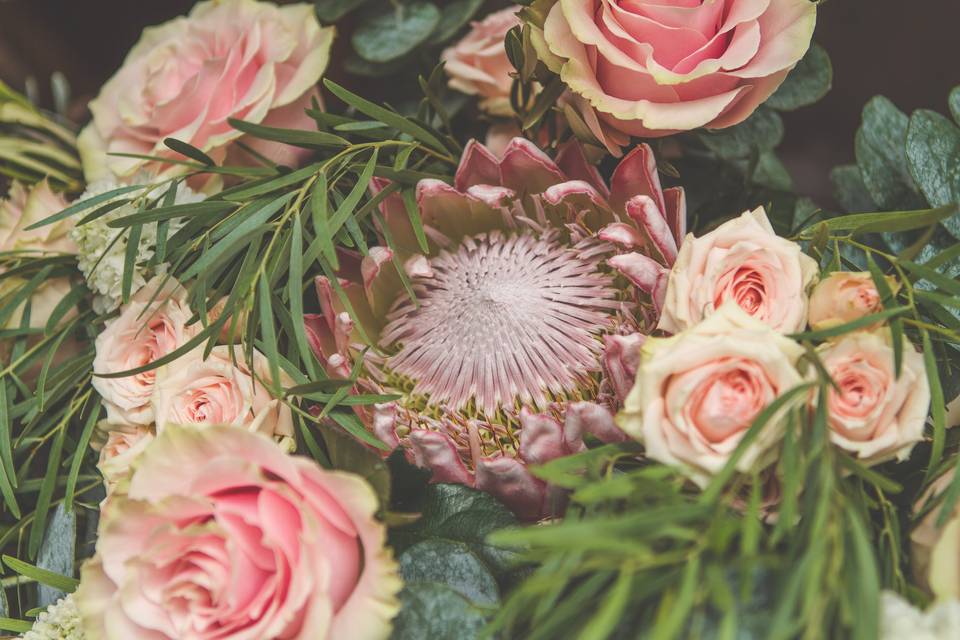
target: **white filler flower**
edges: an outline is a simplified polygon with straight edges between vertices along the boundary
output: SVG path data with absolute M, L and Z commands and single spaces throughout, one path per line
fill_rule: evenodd
M 914 607 L 894 592 L 884 591 L 881 595 L 880 640 L 955 640 L 960 637 L 960 599 L 940 602 L 923 611 Z
M 94 301 L 94 309 L 99 313 L 109 312 L 119 306 L 122 296 L 123 269 L 131 229 L 118 229 L 107 226 L 111 221 L 134 214 L 137 210 L 133 204 L 127 203 L 90 222 L 75 227 L 70 234 L 78 248 L 78 264 L 91 290 L 97 295 Z M 157 223 L 143 224 L 138 246 L 131 291 L 136 291 L 144 285 L 147 279 L 145 263 L 153 257 L 157 241 Z M 78 202 L 118 188 L 124 185 L 110 181 L 101 181 L 90 185 L 80 197 Z M 202 201 L 205 197 L 180 184 L 174 203 L 181 204 Z M 174 220 L 169 226 L 168 237 L 179 228 L 181 222 Z
M 71 594 L 48 607 L 46 611 L 40 613 L 31 630 L 25 633 L 21 640 L 85 640 L 85 635 L 81 626 L 81 617 Z

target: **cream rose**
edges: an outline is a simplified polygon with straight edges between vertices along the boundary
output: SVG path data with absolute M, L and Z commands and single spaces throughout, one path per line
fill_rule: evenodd
M 808 290 L 818 274 L 816 261 L 803 253 L 799 245 L 776 235 L 762 207 L 727 222 L 698 238 L 689 233 L 681 246 L 677 259 L 670 273 L 659 328 L 672 333 L 683 331 L 709 316 L 727 300 L 735 301 L 744 311 L 776 330 L 785 333 L 801 331 L 806 327 Z
M 119 317 L 107 322 L 104 330 L 96 339 L 96 354 L 93 364 L 95 374 L 117 373 L 147 365 L 183 346 L 199 331 L 199 325 L 186 326 L 192 315 L 186 301 L 186 291 L 175 279 L 156 276 L 133 295 L 128 303 L 122 307 Z M 150 404 L 156 378 L 156 369 L 120 378 L 107 378 L 94 375 L 93 384 L 104 400 L 109 422 L 118 425 L 150 425 L 154 420 L 154 412 Z
M 904 344 L 902 369 L 899 379 L 895 375 L 893 349 L 888 331 L 849 333 L 837 341 L 823 346 L 819 351 L 824 368 L 838 386 L 829 390 L 828 418 L 832 442 L 870 464 L 896 457 L 901 460 L 907 458 L 914 445 L 921 441 L 930 404 L 930 391 L 922 356 L 909 344 Z
M 870 272 L 833 272 L 816 285 L 810 297 L 809 310 L 809 324 L 814 329 L 822 329 L 856 320 L 882 310 L 881 299 Z M 887 280 L 892 291 L 896 291 L 899 285 L 894 278 L 887 276 Z
M 89 104 L 94 119 L 80 134 L 78 145 L 87 182 L 111 178 L 129 179 L 139 172 L 158 173 L 167 167 L 161 163 L 107 155 L 116 152 L 176 157 L 162 142 L 170 136 L 195 146 L 219 161 L 224 159 L 232 143 L 243 135 L 227 123 L 230 117 L 271 126 L 308 129 L 313 122 L 303 111 L 318 94 L 314 88 L 327 67 L 334 29 L 320 27 L 311 4 L 303 3 L 283 6 L 252 0 L 214 0 L 197 3 L 189 15 L 145 30 L 117 73 L 105 84 L 97 98 Z M 285 145 L 250 139 L 252 146 L 275 161 L 286 164 L 296 163 L 304 152 Z
M 68 203 L 64 197 L 51 189 L 45 179 L 33 186 L 28 186 L 16 181 L 11 183 L 7 198 L 0 200 L 0 252 L 11 252 L 8 257 L 12 259 L 25 256 L 38 257 L 46 253 L 76 253 L 76 245 L 69 239 L 69 233 L 74 223 L 68 220 L 30 230 L 26 228 L 66 208 Z M 41 283 L 31 296 L 30 329 L 43 329 L 54 309 L 73 287 L 67 277 L 55 277 Z M 15 294 L 29 281 L 14 276 L 0 281 L 0 300 Z M 21 325 L 26 305 L 25 301 L 7 320 L 4 329 L 16 329 Z M 64 318 L 75 316 L 74 311 Z
M 918 582 L 928 588 L 937 598 L 944 599 L 951 598 L 960 600 L 960 503 L 957 503 L 943 527 L 936 526 L 941 510 L 938 505 L 932 508 L 916 526 L 910 534 L 911 552 L 914 574 Z M 931 499 L 936 497 L 946 491 L 953 480 L 955 471 L 951 470 L 937 479 L 928 489 L 917 503 L 917 509 L 921 508 Z
M 104 421 L 96 426 L 100 430 L 106 432 L 106 441 L 100 449 L 97 467 L 103 476 L 108 488 L 113 489 L 119 482 L 128 477 L 133 463 L 153 440 L 154 436 L 152 429 L 141 425 L 130 426 L 120 425 L 112 425 Z
M 644 443 L 648 457 L 666 464 L 681 466 L 698 485 L 705 486 L 711 476 L 722 469 L 757 415 L 774 400 L 803 382 L 795 366 L 804 349 L 749 315 L 732 302 L 726 302 L 716 313 L 688 331 L 669 338 L 647 338 L 641 349 L 641 359 L 635 383 L 618 418 L 618 424 L 627 434 Z M 745 472 L 764 464 L 763 456 L 782 438 L 783 426 L 775 419 L 767 424 L 739 461 L 737 468 Z
M 168 425 L 233 425 L 264 434 L 292 445 L 294 433 L 291 410 L 287 405 L 272 396 L 263 383 L 271 379 L 269 363 L 261 353 L 253 351 L 253 372 L 247 367 L 243 349 L 231 346 L 218 346 L 213 349 L 206 360 L 200 360 L 200 354 L 176 361 L 160 369 L 152 402 L 158 433 L 162 433 Z M 283 379 L 284 386 L 289 386 L 289 380 Z

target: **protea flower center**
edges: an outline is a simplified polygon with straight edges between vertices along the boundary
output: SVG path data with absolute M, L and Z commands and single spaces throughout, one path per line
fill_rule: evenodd
M 558 240 L 559 233 L 522 232 L 509 234 L 496 231 L 464 238 L 453 251 L 442 251 L 413 277 L 416 302 L 402 295 L 391 311 L 380 344 L 395 353 L 387 359 L 388 369 L 415 382 L 413 393 L 425 395 L 431 404 L 458 412 L 475 410 L 489 419 L 500 408 L 511 410 L 524 406 L 544 408 L 551 400 L 575 396 L 578 389 L 598 367 L 599 335 L 610 327 L 618 301 L 612 278 L 600 270 L 599 259 L 587 250 L 577 251 Z

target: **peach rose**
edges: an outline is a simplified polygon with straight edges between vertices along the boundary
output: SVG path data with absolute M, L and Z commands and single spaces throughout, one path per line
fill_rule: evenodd
M 140 425 L 131 426 L 119 425 L 112 425 L 105 421 L 97 425 L 98 429 L 106 432 L 106 441 L 100 449 L 97 467 L 103 476 L 108 488 L 113 489 L 119 482 L 128 477 L 133 463 L 154 439 L 153 431 L 148 427 Z
M 902 369 L 899 379 L 895 374 L 892 341 L 888 331 L 852 333 L 822 347 L 819 352 L 824 367 L 839 388 L 829 390 L 828 418 L 832 441 L 838 446 L 871 464 L 893 458 L 906 459 L 915 444 L 923 440 L 924 427 L 930 406 L 930 390 L 922 355 L 909 344 L 904 344 Z
M 853 321 L 882 310 L 881 298 L 869 272 L 834 272 L 817 284 L 810 297 L 809 310 L 809 324 L 814 329 L 823 329 Z M 899 285 L 893 277 L 886 277 L 892 291 L 896 291 Z
M 253 355 L 254 371 L 250 370 L 244 360 L 245 355 L 242 349 L 231 346 L 215 346 L 206 360 L 201 360 L 199 353 L 164 366 L 159 370 L 152 402 L 158 434 L 173 424 L 210 425 L 220 424 L 238 426 L 281 440 L 291 447 L 294 434 L 291 409 L 280 400 L 273 398 L 262 382 L 271 380 L 269 363 L 262 354 L 254 350 Z M 290 380 L 283 379 L 284 386 L 290 386 Z
M 81 582 L 75 596 L 87 636 L 103 640 L 216 640 L 292 640 L 387 639 L 391 620 L 399 609 L 397 597 L 401 584 L 391 553 L 385 546 L 385 527 L 374 518 L 378 506 L 375 494 L 362 478 L 348 473 L 327 471 L 308 459 L 288 456 L 266 437 L 226 426 L 196 427 L 171 426 L 160 434 L 138 461 L 124 493 L 114 493 L 103 506 L 95 555 L 81 567 Z
M 175 279 L 157 275 L 137 291 L 121 309 L 119 317 L 108 321 L 104 330 L 95 340 L 96 354 L 93 364 L 95 374 L 116 373 L 147 365 L 181 347 L 198 333 L 199 325 L 186 326 L 193 314 L 186 302 L 186 291 Z M 151 403 L 157 372 L 153 370 L 118 378 L 93 377 L 93 385 L 103 398 L 109 422 L 116 425 L 149 425 L 155 420 Z
M 318 94 L 314 87 L 327 67 L 334 28 L 321 28 L 309 3 L 282 6 L 251 0 L 212 0 L 196 4 L 189 15 L 145 30 L 117 73 L 104 86 L 97 98 L 89 104 L 94 120 L 81 132 L 78 145 L 87 182 L 112 178 L 129 179 L 139 172 L 158 173 L 170 165 L 107 154 L 116 152 L 177 157 L 162 142 L 170 136 L 195 146 L 220 161 L 242 133 L 229 126 L 228 117 L 265 125 L 292 128 L 310 128 L 313 122 L 303 111 Z M 258 151 L 283 164 L 295 164 L 304 153 L 300 149 L 259 140 L 249 141 Z
M 510 100 L 513 67 L 507 56 L 504 42 L 507 32 L 521 23 L 516 14 L 520 7 L 512 6 L 490 14 L 481 21 L 472 23 L 470 32 L 461 40 L 443 52 L 442 57 L 449 80 L 449 86 L 466 94 L 480 96 L 480 109 L 496 116 L 513 116 L 513 111 Z
M 939 599 L 960 599 L 960 503 L 956 506 L 943 527 L 935 526 L 941 511 L 938 502 L 916 526 L 910 534 L 912 560 L 915 578 Z M 951 470 L 936 480 L 923 495 L 916 505 L 917 509 L 921 508 L 931 499 L 946 491 L 953 480 L 955 471 Z
M 618 425 L 629 435 L 644 443 L 648 457 L 666 464 L 681 466 L 698 485 L 705 486 L 711 477 L 723 467 L 758 414 L 774 400 L 803 382 L 794 365 L 803 353 L 803 348 L 747 314 L 733 302 L 727 302 L 713 315 L 691 329 L 670 338 L 647 338 L 641 349 L 641 359 L 635 383 L 618 418 Z M 768 423 L 740 460 L 737 469 L 746 472 L 764 463 L 763 457 L 781 438 L 783 426 L 775 419 Z
M 709 2 L 686 0 L 558 0 L 549 8 L 542 30 L 532 29 L 533 42 L 542 61 L 575 92 L 585 97 L 603 120 L 624 133 L 645 137 L 662 136 L 699 127 L 725 128 L 743 121 L 773 93 L 809 48 L 816 20 L 816 4 L 807 0 L 717 0 Z
M 818 274 L 817 262 L 803 253 L 798 244 L 776 236 L 762 207 L 727 222 L 698 238 L 688 235 L 682 244 L 678 256 L 669 276 L 664 306 L 659 323 L 659 329 L 673 333 L 685 330 L 711 314 L 727 300 L 733 300 L 749 314 L 783 333 L 801 331 L 806 327 L 808 290 Z

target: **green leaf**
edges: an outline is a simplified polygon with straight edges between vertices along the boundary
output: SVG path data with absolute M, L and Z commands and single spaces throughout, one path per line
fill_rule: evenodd
M 443 6 L 440 19 L 429 40 L 430 44 L 441 44 L 453 37 L 474 15 L 484 3 L 484 0 L 453 0 L 448 2 Z
M 580 640 L 606 640 L 614 631 L 622 619 L 628 603 L 634 576 L 630 569 L 623 569 L 613 587 L 603 600 L 599 609 L 587 623 L 579 635 Z
M 57 574 L 69 576 L 74 573 L 77 527 L 75 511 L 65 509 L 64 503 L 60 503 L 55 510 L 46 531 L 37 560 L 37 567 Z M 63 590 L 41 584 L 38 590 L 38 607 L 46 607 L 67 594 Z
M 60 212 L 50 216 L 23 229 L 27 231 L 42 227 L 59 221 L 103 203 L 111 200 L 121 195 L 135 191 L 141 191 L 149 187 L 141 185 L 130 185 L 111 190 L 86 199 L 70 206 Z
M 960 199 L 960 130 L 950 120 L 936 112 L 925 110 L 918 110 L 911 116 L 906 141 L 906 156 L 909 162 L 910 173 L 931 206 L 941 206 L 957 203 Z M 960 215 L 955 215 L 942 223 L 955 238 L 960 238 Z
M 216 162 L 205 153 L 194 146 L 176 139 L 168 137 L 164 139 L 164 145 L 176 152 L 207 166 L 215 166 Z
M 369 12 L 354 31 L 351 40 L 354 49 L 362 58 L 375 63 L 381 63 L 396 59 L 412 51 L 428 39 L 440 21 L 441 13 L 433 3 L 419 1 L 406 4 L 396 4 Z
M 66 485 L 64 506 L 69 510 L 73 508 L 76 484 L 84 457 L 88 451 L 88 446 L 100 413 L 101 404 L 96 401 L 86 419 L 72 459 Z
M 836 199 L 848 213 L 877 211 L 878 206 L 864 183 L 859 167 L 855 165 L 845 165 L 836 167 L 831 171 L 830 178 Z
M 355 108 L 364 114 L 411 136 L 415 139 L 419 140 L 439 151 L 447 152 L 445 145 L 438 137 L 418 124 L 401 115 L 362 98 L 328 79 L 324 79 L 324 85 L 336 96 L 345 103 Z
M 842 335 L 910 312 L 913 308 L 907 305 L 888 309 L 859 318 L 859 319 L 824 329 L 792 334 L 787 336 L 797 341 L 810 340 L 821 340 Z
M 320 433 L 331 463 L 334 468 L 354 473 L 366 480 L 375 491 L 378 497 L 379 504 L 384 507 L 389 503 L 391 487 L 389 470 L 383 457 L 374 450 L 360 442 L 356 438 L 332 425 L 326 424 L 321 426 Z
M 0 463 L 2 467 L 0 471 L 0 487 L 5 503 L 15 517 L 19 520 L 22 516 L 13 490 L 17 485 L 16 469 L 13 462 L 11 444 L 11 425 L 8 404 L 7 380 L 0 378 Z
M 960 126 L 960 85 L 952 89 L 948 97 L 949 108 L 955 122 Z
M 774 149 L 783 140 L 784 128 L 781 117 L 773 110 L 761 107 L 745 121 L 735 126 L 716 131 L 701 133 L 700 138 L 709 149 L 724 159 L 748 158 Z
M 369 0 L 315 0 L 315 11 L 318 19 L 321 23 L 330 24 L 339 20 L 345 15 L 366 3 Z
M 853 547 L 851 561 L 854 566 L 857 578 L 855 587 L 851 591 L 855 603 L 856 619 L 852 627 L 853 639 L 872 640 L 879 636 L 879 604 L 880 580 L 870 534 L 857 509 L 849 509 L 845 511 L 848 523 L 847 527 Z
M 786 111 L 790 111 L 813 104 L 821 99 L 831 88 L 833 77 L 832 65 L 828 53 L 819 45 L 813 42 L 806 54 L 789 74 L 784 82 L 774 94 L 767 100 L 766 105 L 775 109 Z
M 499 591 L 496 581 L 479 557 L 465 543 L 443 540 L 425 540 L 410 547 L 399 556 L 398 562 L 401 577 L 407 585 L 418 583 L 433 583 L 442 584 L 454 590 L 471 602 L 483 606 L 495 606 L 500 600 Z
M 880 296 L 883 308 L 888 309 L 893 308 L 896 300 L 889 283 L 871 255 L 868 254 L 867 259 L 868 268 L 875 286 Z M 905 341 L 902 321 L 899 317 L 895 316 L 889 319 L 888 325 L 890 329 L 893 343 L 895 377 L 899 378 L 902 368 L 904 343 Z
M 884 210 L 903 209 L 921 209 L 925 204 L 916 189 L 907 167 L 905 148 L 909 119 L 890 100 L 878 95 L 868 102 L 863 111 L 862 123 L 855 136 L 855 153 L 863 181 L 873 200 Z
M 5 617 L 0 617 L 0 629 L 20 634 L 28 632 L 32 629 L 33 625 L 31 622 Z
M 31 558 L 37 557 L 46 527 L 48 514 L 60 467 L 63 444 L 67 429 L 66 424 L 61 424 L 53 438 L 53 442 L 48 456 L 45 461 L 46 467 L 44 477 L 38 495 L 36 504 L 35 517 L 31 527 L 28 545 L 28 553 Z
M 2 560 L 8 567 L 17 573 L 40 583 L 68 593 L 74 592 L 79 584 L 79 580 L 41 569 L 9 555 L 3 555 Z
M 228 123 L 236 129 L 257 138 L 307 148 L 344 147 L 350 145 L 347 140 L 339 136 L 327 132 L 313 131 L 302 129 L 288 129 L 261 125 L 229 117 Z
M 924 484 L 930 481 L 940 464 L 944 449 L 946 433 L 946 403 L 938 369 L 936 355 L 928 332 L 924 329 L 921 333 L 925 368 L 929 382 L 931 406 L 931 415 L 933 427 L 933 438 L 928 466 L 924 479 Z
M 391 640 L 462 640 L 478 638 L 487 621 L 488 612 L 473 605 L 456 591 L 442 584 L 430 583 L 415 583 L 404 588 L 400 595 L 401 605 L 400 612 L 394 620 Z
M 515 554 L 488 543 L 486 537 L 493 531 L 516 524 L 516 519 L 510 511 L 488 494 L 457 484 L 431 484 L 426 489 L 421 517 L 414 524 L 391 530 L 391 543 L 399 553 L 422 540 L 439 538 L 466 543 L 497 575 L 511 570 Z

